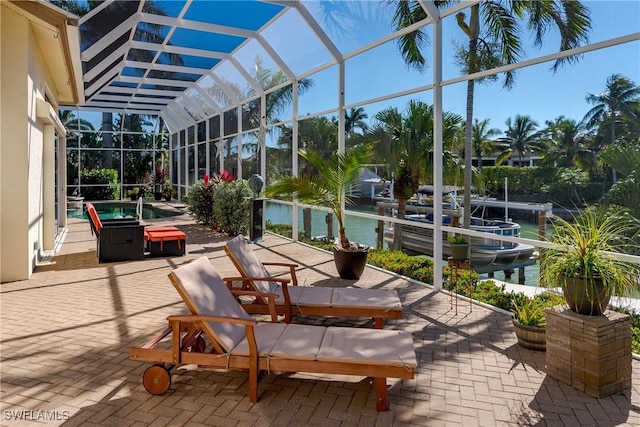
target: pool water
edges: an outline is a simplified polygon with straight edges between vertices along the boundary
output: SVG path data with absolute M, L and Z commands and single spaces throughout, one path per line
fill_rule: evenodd
M 112 219 L 116 217 L 128 217 L 137 218 L 136 211 L 136 203 L 94 203 L 94 205 L 98 214 L 101 219 Z M 142 219 L 152 219 L 173 217 L 182 214 L 179 212 L 171 212 L 166 210 L 160 209 L 148 204 L 143 205 Z M 86 211 L 78 210 L 68 210 L 67 216 L 70 218 L 88 219 Z

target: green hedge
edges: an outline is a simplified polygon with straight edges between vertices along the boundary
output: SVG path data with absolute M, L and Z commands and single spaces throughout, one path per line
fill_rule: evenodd
M 250 209 L 249 198 L 253 195 L 246 180 L 238 180 L 230 182 L 222 182 L 216 185 L 213 195 L 213 215 L 216 227 L 223 232 L 232 237 L 242 234 L 247 234 L 249 229 L 250 213 Z
M 250 207 L 248 201 L 252 193 L 246 180 L 224 181 L 210 181 L 205 185 L 202 179 L 189 188 L 187 200 L 190 212 L 198 223 L 219 231 L 223 232 L 232 237 L 241 234 L 247 234 L 249 227 Z
M 120 200 L 120 191 L 118 171 L 114 169 L 83 169 L 81 173 L 82 190 L 81 193 L 85 200 Z
M 560 178 L 561 174 L 569 169 L 565 168 L 552 168 L 533 166 L 518 167 L 506 166 L 484 166 L 481 171 L 487 192 L 500 197 L 504 194 L 504 181 L 506 176 L 508 180 L 509 199 L 513 201 L 520 200 L 541 203 L 551 202 L 555 204 L 569 208 L 575 206 L 580 206 L 586 203 L 592 204 L 601 199 L 610 186 L 602 182 L 590 182 L 576 186 L 579 199 L 575 197 L 576 192 L 572 186 Z

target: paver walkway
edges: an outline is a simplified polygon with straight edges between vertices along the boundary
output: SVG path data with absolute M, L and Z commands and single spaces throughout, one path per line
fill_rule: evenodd
M 390 412 L 376 413 L 371 381 L 360 377 L 268 373 L 259 385 L 259 403 L 248 402 L 246 374 L 193 368 L 173 371 L 173 384 L 165 396 L 150 396 L 141 385 L 141 374 L 150 365 L 128 359 L 129 347 L 141 345 L 166 325 L 166 316 L 187 311 L 166 275 L 174 268 L 205 254 L 223 276 L 237 274 L 222 250 L 226 238 L 193 225 L 178 226 L 188 235 L 187 256 L 147 259 L 143 261 L 97 264 L 94 241 L 87 222 L 72 223 L 61 250 L 48 265 L 38 267 L 30 280 L 0 285 L 1 320 L 1 353 L 0 424 L 8 426 L 30 425 L 29 419 L 40 418 L 39 425 L 95 425 L 134 426 L 196 425 L 233 426 L 273 425 L 368 426 L 407 425 L 496 426 L 500 425 L 589 426 L 640 425 L 640 362 L 633 361 L 633 389 L 602 399 L 592 398 L 544 375 L 544 354 L 518 347 L 509 316 L 459 301 L 456 316 L 448 295 L 370 267 L 358 282 L 337 279 L 331 254 L 271 235 L 255 247 L 263 261 L 288 259 L 301 265 L 301 284 L 371 287 L 399 290 L 406 312 L 402 320 L 388 321 L 384 327 L 412 331 L 419 363 L 414 380 L 390 380 Z M 370 320 L 301 318 L 302 322 L 370 327 Z

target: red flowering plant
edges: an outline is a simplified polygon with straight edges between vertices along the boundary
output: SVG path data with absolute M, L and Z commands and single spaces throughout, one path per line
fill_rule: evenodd
M 215 182 L 215 183 L 230 182 L 234 181 L 235 179 L 236 178 L 227 172 L 229 171 L 223 170 L 220 174 L 214 173 L 213 178 Z

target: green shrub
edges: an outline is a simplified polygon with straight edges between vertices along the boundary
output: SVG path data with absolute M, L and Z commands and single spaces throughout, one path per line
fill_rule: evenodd
M 631 325 L 632 333 L 632 337 L 631 348 L 633 353 L 638 354 L 640 353 L 640 314 L 636 312 L 632 312 L 628 310 L 623 308 L 611 307 L 615 311 L 631 315 L 630 316 Z
M 514 302 L 519 305 L 526 303 L 527 296 L 522 293 L 516 293 L 512 291 L 507 293 L 505 285 L 497 286 L 493 280 L 487 280 L 481 282 L 474 286 L 471 296 L 472 299 L 509 311 L 512 310 Z
M 82 191 L 82 196 L 87 200 L 120 200 L 120 189 L 118 171 L 114 169 L 83 169 L 81 173 Z
M 221 182 L 215 185 L 215 189 L 213 192 L 213 206 L 212 213 L 216 228 L 232 237 L 243 234 L 247 234 L 249 228 L 250 208 L 248 199 L 253 195 L 246 180 L 237 180 L 230 182 Z
M 542 304 L 545 308 L 554 306 L 559 305 L 564 305 L 565 301 L 564 297 L 560 294 L 554 292 L 550 292 L 546 291 L 548 292 L 543 292 L 535 295 L 533 299 L 535 303 L 536 302 Z
M 371 249 L 368 254 L 367 263 L 384 269 L 402 275 L 421 281 L 428 284 L 433 284 L 433 262 L 425 257 L 411 256 L 401 251 L 393 250 L 385 250 Z
M 271 232 L 288 238 L 292 238 L 292 226 L 289 224 L 273 224 L 271 221 L 267 220 L 265 224 L 265 229 Z
M 513 201 L 523 200 L 540 203 L 552 202 L 564 206 L 581 205 L 585 202 L 593 202 L 602 197 L 607 188 L 602 182 L 588 182 L 588 174 L 574 168 L 553 168 L 534 166 L 519 167 L 503 166 L 484 166 L 482 170 L 483 181 L 487 190 L 495 194 L 504 194 L 504 179 L 508 178 L 509 197 Z M 579 195 L 575 192 L 579 189 Z
M 556 169 L 533 166 L 520 167 L 504 166 L 486 166 L 482 168 L 485 185 L 492 192 L 504 193 L 504 179 L 508 178 L 508 186 L 510 194 L 538 192 L 541 186 L 552 184 L 556 179 Z
M 196 223 L 204 225 L 213 228 L 215 224 L 214 218 L 213 207 L 215 184 L 210 180 L 206 185 L 203 180 L 199 180 L 188 189 L 188 197 L 186 199 L 190 212 L 194 217 Z

